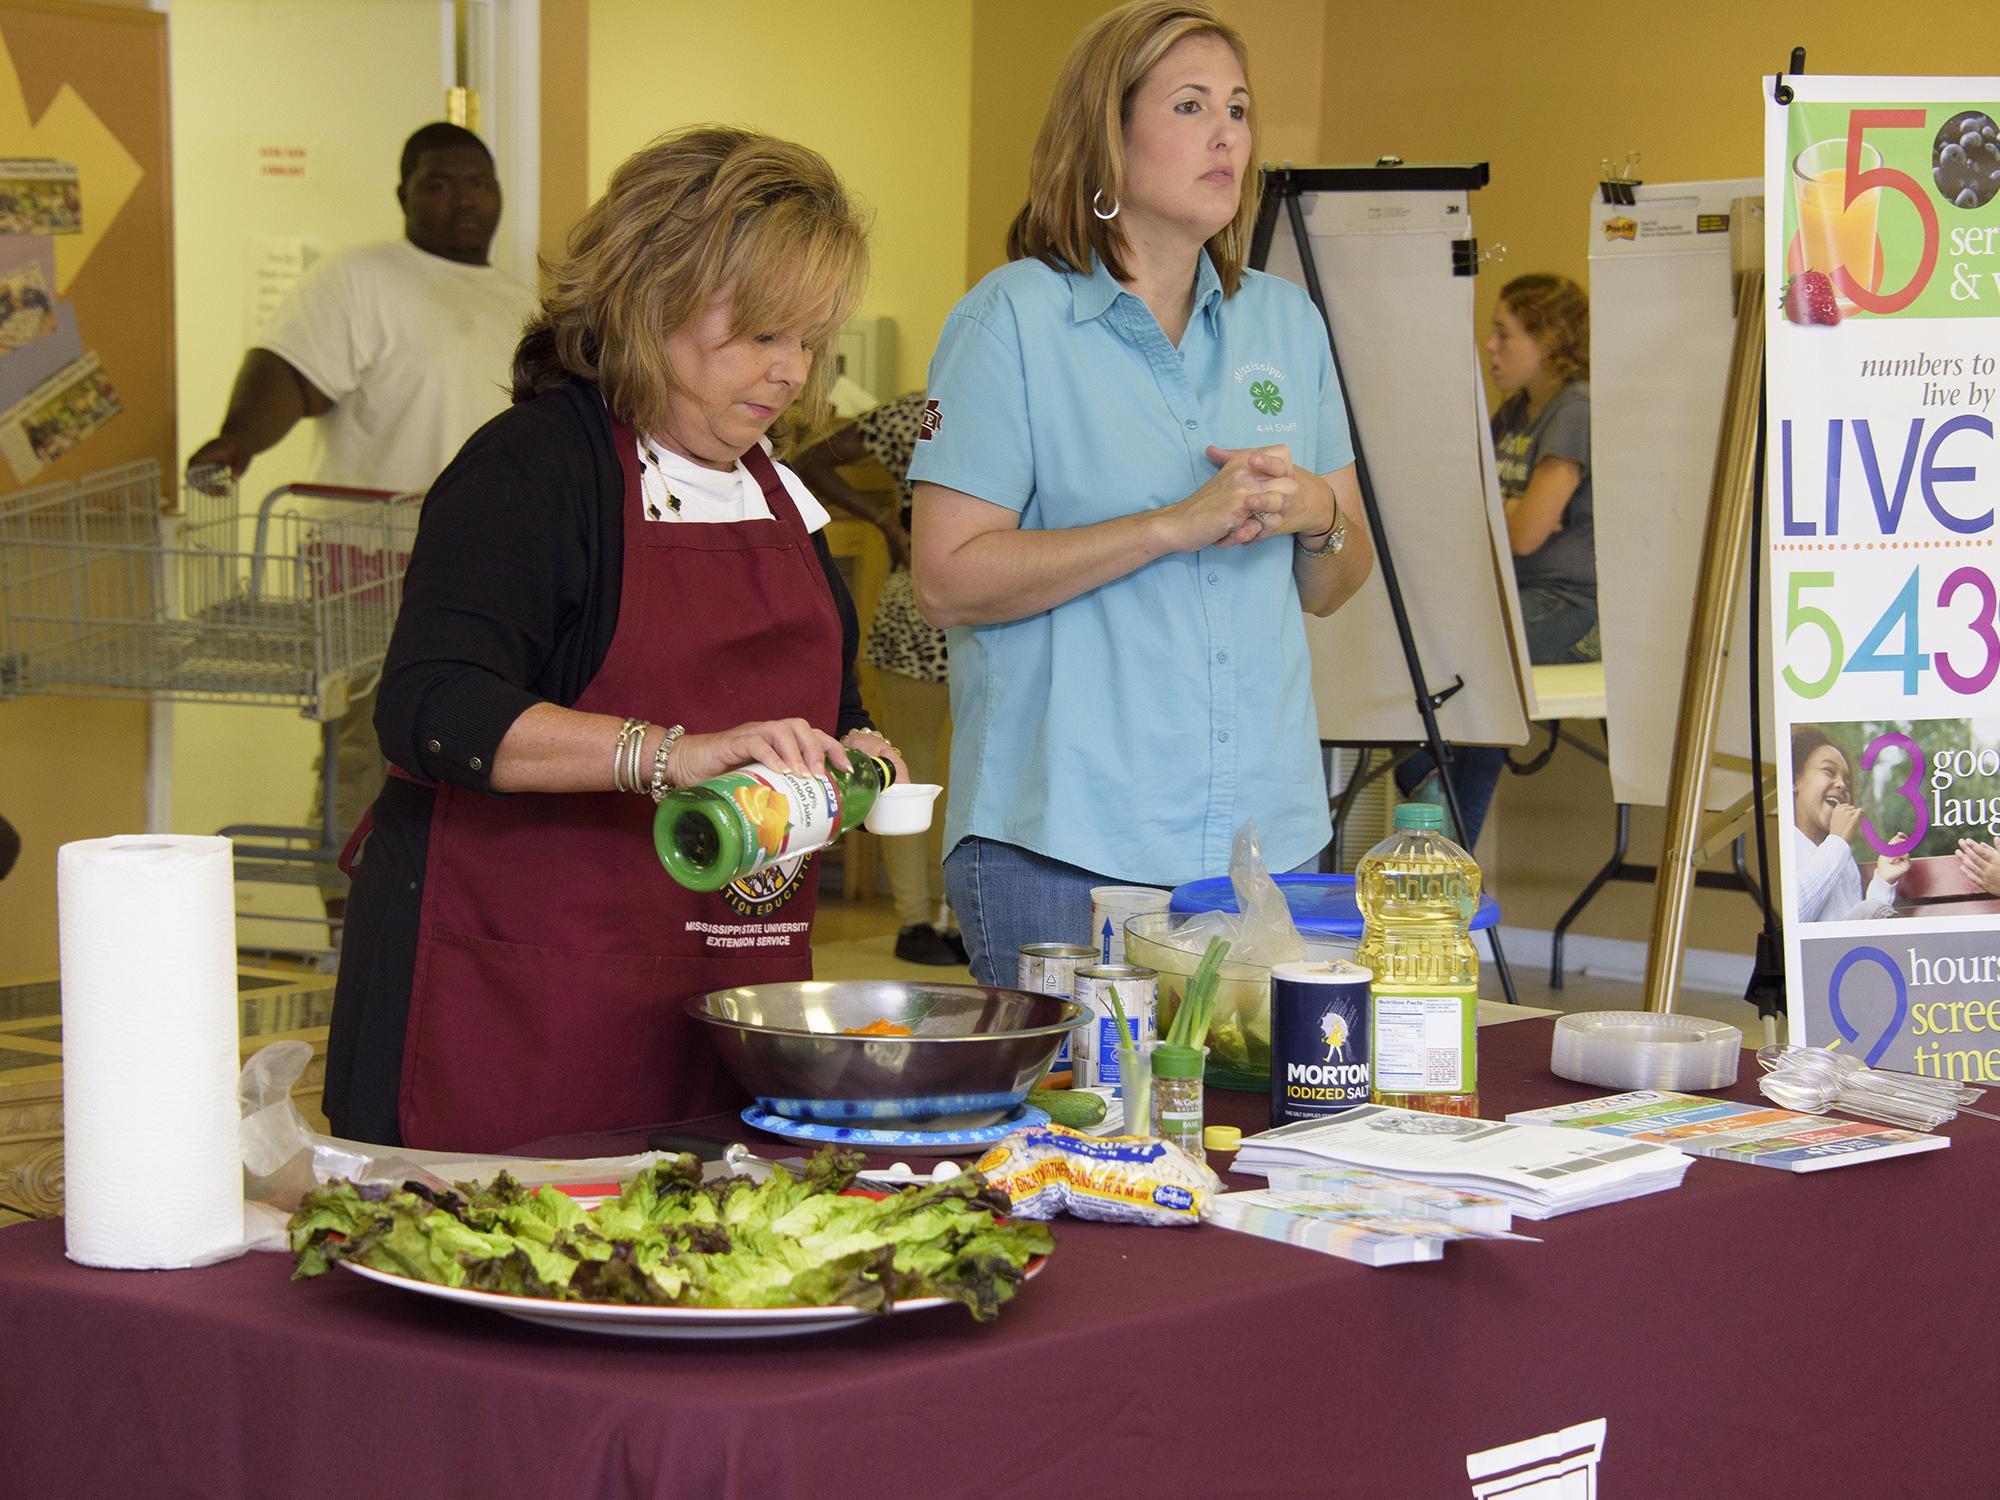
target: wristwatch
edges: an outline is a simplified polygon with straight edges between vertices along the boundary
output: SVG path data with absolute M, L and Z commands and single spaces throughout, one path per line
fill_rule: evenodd
M 1347 523 L 1344 515 L 1336 506 L 1336 520 L 1322 544 L 1316 547 L 1308 547 L 1295 537 L 1295 545 L 1299 554 L 1309 558 L 1323 558 L 1338 554 L 1347 543 Z

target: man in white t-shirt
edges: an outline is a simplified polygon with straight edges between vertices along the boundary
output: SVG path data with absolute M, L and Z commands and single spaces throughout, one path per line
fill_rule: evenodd
M 490 151 L 472 132 L 440 121 L 418 129 L 404 146 L 396 195 L 404 215 L 404 239 L 340 250 L 313 268 L 275 313 L 241 363 L 220 432 L 193 453 L 188 466 L 225 465 L 235 478 L 304 418 L 316 419 L 314 482 L 398 491 L 424 491 L 471 434 L 507 405 L 513 355 L 523 324 L 537 309 L 537 297 L 487 263 L 501 212 L 501 192 Z M 383 765 L 373 732 L 371 692 L 351 705 L 341 724 L 338 825 L 349 830 L 380 789 Z

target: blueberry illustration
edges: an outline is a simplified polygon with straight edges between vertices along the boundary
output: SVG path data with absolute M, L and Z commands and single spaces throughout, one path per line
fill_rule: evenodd
M 1977 129 L 1967 129 L 1959 138 L 1959 145 L 1968 153 L 1974 149 L 1981 143 L 1982 137 Z
M 1967 187 L 1958 194 L 1954 201 L 1957 207 L 1964 209 L 1971 209 L 1980 206 L 1980 197 L 1974 189 Z
M 1938 160 L 1940 164 L 1950 163 L 1954 164 L 1966 162 L 1968 158 L 1968 151 L 1958 142 L 1950 142 L 1943 147 L 1939 154 Z

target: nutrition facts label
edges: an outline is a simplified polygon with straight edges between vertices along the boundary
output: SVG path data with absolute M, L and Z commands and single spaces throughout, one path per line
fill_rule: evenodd
M 1379 1094 L 1462 1091 L 1464 1078 L 1463 1017 L 1468 998 L 1460 994 L 1385 994 L 1378 991 L 1374 1003 L 1374 1087 Z

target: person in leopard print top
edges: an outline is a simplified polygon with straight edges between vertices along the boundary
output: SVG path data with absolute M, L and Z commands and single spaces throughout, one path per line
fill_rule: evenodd
M 906 475 L 920 428 L 926 396 L 917 390 L 875 407 L 796 457 L 794 467 L 825 503 L 874 523 L 884 533 L 893 566 L 878 598 L 865 643 L 865 659 L 877 669 L 877 685 L 871 701 L 885 732 L 901 747 L 915 781 L 943 784 L 949 740 L 948 662 L 945 633 L 931 626 L 918 610 L 909 563 L 910 488 Z M 895 950 L 899 960 L 938 965 L 966 963 L 966 954 L 945 902 L 939 819 L 925 837 L 886 839 L 882 847 L 900 927 Z M 893 479 L 898 506 L 884 510 L 841 477 L 839 467 L 872 458 Z

